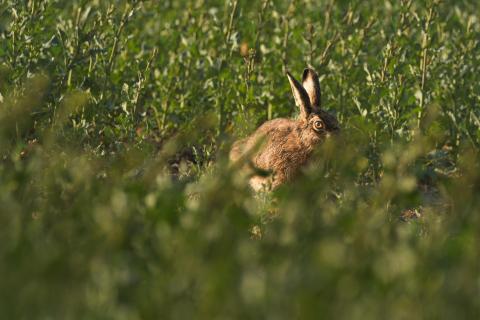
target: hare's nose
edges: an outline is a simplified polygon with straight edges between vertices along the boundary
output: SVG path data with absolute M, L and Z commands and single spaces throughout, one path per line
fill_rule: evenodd
M 339 135 L 340 131 L 340 129 L 339 128 L 335 128 L 334 130 L 329 131 L 326 133 L 326 137 L 328 138 Z

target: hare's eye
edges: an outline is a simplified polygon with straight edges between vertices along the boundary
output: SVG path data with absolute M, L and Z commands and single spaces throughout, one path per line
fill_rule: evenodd
M 316 120 L 315 122 L 314 120 L 313 126 L 315 130 L 319 130 L 323 129 L 323 122 L 320 120 Z

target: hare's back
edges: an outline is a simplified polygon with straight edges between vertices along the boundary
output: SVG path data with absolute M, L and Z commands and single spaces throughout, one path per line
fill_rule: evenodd
M 279 119 L 274 119 L 266 122 L 261 125 L 257 130 L 255 134 L 258 135 L 264 135 L 268 136 L 288 134 L 294 130 L 298 125 L 298 121 L 290 119 L 278 118 Z
M 240 159 L 244 153 L 245 151 L 245 146 L 248 140 L 248 138 L 246 138 L 237 141 L 233 143 L 229 156 L 230 160 L 234 162 Z
M 266 139 L 267 145 L 263 149 L 269 149 L 272 143 L 278 143 L 286 139 L 298 125 L 297 121 L 289 119 L 278 118 L 278 119 L 271 120 L 264 123 L 249 137 L 236 141 L 232 146 L 229 156 L 231 161 L 236 161 L 238 160 L 247 153 L 252 151 L 260 145 L 262 140 Z

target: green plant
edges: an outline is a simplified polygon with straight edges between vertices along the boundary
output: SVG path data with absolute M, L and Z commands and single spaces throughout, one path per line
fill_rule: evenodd
M 4 0 L 0 5 L 0 316 L 6 319 L 51 319 L 328 318 L 477 318 L 479 313 L 480 174 L 478 149 L 480 140 L 480 19 L 477 1 L 265 1 L 188 1 Z M 225 159 L 232 141 L 249 133 L 267 119 L 292 115 L 295 109 L 285 71 L 301 72 L 309 63 L 320 74 L 324 106 L 337 115 L 342 127 L 342 137 L 323 144 L 301 178 L 271 194 L 253 194 L 240 174 Z M 404 212 L 413 212 L 416 218 L 402 217 Z

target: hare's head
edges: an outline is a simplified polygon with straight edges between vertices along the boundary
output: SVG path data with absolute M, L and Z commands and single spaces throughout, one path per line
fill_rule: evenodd
M 288 80 L 289 79 L 296 104 L 300 109 L 300 121 L 304 130 L 302 135 L 310 140 L 317 141 L 323 140 L 323 139 L 339 132 L 339 125 L 335 116 L 321 109 L 321 90 L 318 75 L 311 69 L 305 69 L 302 78 L 302 85 L 287 71 Z

